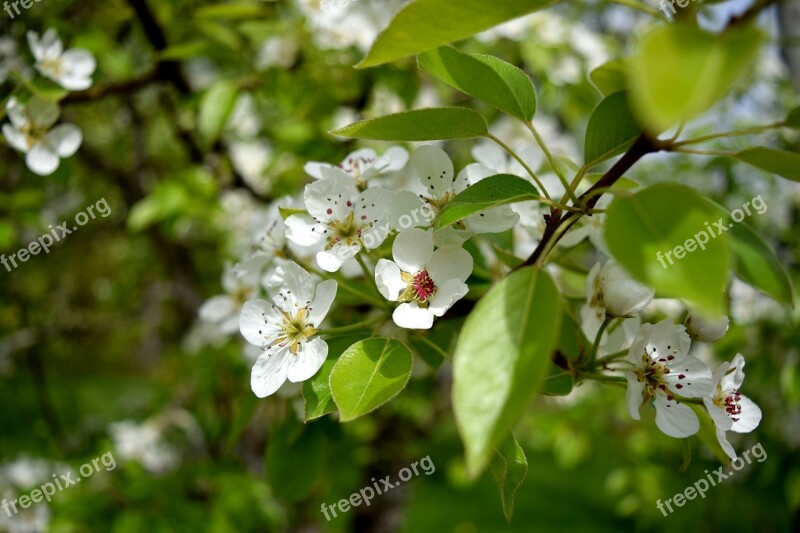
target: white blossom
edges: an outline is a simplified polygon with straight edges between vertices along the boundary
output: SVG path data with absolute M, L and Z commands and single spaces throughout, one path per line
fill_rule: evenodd
M 41 74 L 57 83 L 67 90 L 76 91 L 88 89 L 92 84 L 92 75 L 95 71 L 96 65 L 94 57 L 89 51 L 81 49 L 72 49 L 64 51 L 62 43 L 54 29 L 48 29 L 41 38 L 36 32 L 28 31 L 27 36 L 30 49 L 36 61 L 35 67 Z

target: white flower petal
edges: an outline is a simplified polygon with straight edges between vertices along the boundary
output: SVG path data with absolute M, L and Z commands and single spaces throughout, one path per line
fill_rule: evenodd
M 504 173 L 508 171 L 508 157 L 504 150 L 494 143 L 490 142 L 482 142 L 473 146 L 471 153 L 473 157 L 476 161 L 484 166 L 493 170 L 497 173 Z
M 414 227 L 429 227 L 435 217 L 435 214 L 432 208 L 415 194 L 410 191 L 399 191 L 395 196 L 390 206 L 391 213 L 390 220 L 392 229 L 400 231 Z
M 402 280 L 400 268 L 394 262 L 384 259 L 379 259 L 375 268 L 375 279 L 377 287 L 382 296 L 388 300 L 396 302 L 400 294 L 407 287 L 406 283 Z
M 444 246 L 433 252 L 426 264 L 426 269 L 431 278 L 438 287 L 449 280 L 456 280 L 465 282 L 472 272 L 473 268 L 473 258 L 468 252 L 459 246 Z
M 362 231 L 362 237 L 366 247 L 371 250 L 381 245 L 392 229 L 392 206 L 397 193 L 378 187 L 374 187 L 366 190 L 360 195 L 354 208 L 355 222 L 362 225 L 370 225 L 370 229 Z
M 286 380 L 291 355 L 289 349 L 287 348 L 271 354 L 262 353 L 253 367 L 251 373 L 251 387 L 256 396 L 260 398 L 267 397 L 277 391 Z
M 295 243 L 301 246 L 312 246 L 316 244 L 324 238 L 324 226 L 315 222 L 313 218 L 307 214 L 295 214 L 288 217 L 285 222 L 286 226 L 286 238 Z
M 630 416 L 635 420 L 640 420 L 639 409 L 643 401 L 643 395 L 645 388 L 645 383 L 638 380 L 635 374 L 629 371 L 626 375 L 627 385 L 626 402 Z
M 322 250 L 316 254 L 317 263 L 322 269 L 328 272 L 337 272 L 345 261 L 356 256 L 356 254 L 360 252 L 361 248 L 361 244 L 355 244 L 348 246 L 344 244 L 336 244 L 328 250 Z
M 303 343 L 297 353 L 289 356 L 290 360 L 287 375 L 288 379 L 292 382 L 301 382 L 307 380 L 317 373 L 327 357 L 328 353 L 328 346 L 326 342 L 318 337 L 309 342 Z
M 302 307 L 313 300 L 315 291 L 315 281 L 311 274 L 295 263 L 290 260 L 278 267 L 275 275 L 283 280 L 282 286 L 282 290 L 272 297 L 274 302 L 286 310 L 288 309 L 282 306 L 284 301 L 290 301 L 294 309 Z
M 741 388 L 745 376 L 744 371 L 745 362 L 744 358 L 741 354 L 737 354 L 731 362 L 729 367 L 720 383 L 723 391 L 728 391 L 737 390 Z M 733 368 L 734 372 L 730 372 L 731 368 Z
M 59 157 L 52 151 L 42 143 L 36 143 L 31 148 L 26 155 L 26 165 L 31 171 L 39 175 L 44 176 L 49 175 L 56 171 L 59 165 L 60 161 Z
M 434 250 L 433 239 L 432 235 L 428 232 L 415 228 L 402 231 L 398 234 L 393 244 L 392 250 L 395 263 L 399 266 L 402 271 L 412 274 L 415 274 L 425 269 L 426 265 Z
M 719 443 L 723 450 L 726 454 L 731 460 L 735 460 L 737 456 L 736 452 L 732 445 L 728 442 L 725 431 L 718 427 L 716 430 L 716 435 Z
M 317 285 L 313 300 L 311 301 L 308 318 L 308 322 L 316 327 L 320 325 L 329 311 L 337 292 L 338 286 L 336 280 L 325 280 Z
M 654 291 L 636 281 L 625 271 L 623 267 L 612 261 L 608 261 L 604 266 L 599 275 L 600 280 L 603 290 L 603 302 L 609 313 L 615 316 L 627 316 L 649 304 L 654 295 Z
M 27 106 L 27 112 L 30 116 L 30 120 L 33 124 L 35 128 L 43 130 L 49 129 L 58 119 L 60 115 L 60 109 L 56 103 L 36 97 L 29 99 Z
M 358 192 L 354 185 L 347 186 L 336 179 L 330 179 L 326 178 L 307 185 L 304 191 L 304 201 L 306 208 L 311 216 L 318 221 L 325 223 L 344 220 L 351 211 L 358 196 Z M 324 177 L 326 174 L 326 168 L 322 167 Z
M 469 229 L 457 229 L 451 225 L 434 232 L 433 239 L 436 247 L 442 247 L 450 245 L 459 247 L 475 234 Z
M 673 361 L 664 363 L 669 368 L 670 372 L 663 377 L 669 389 L 682 396 L 689 397 L 700 398 L 711 394 L 714 387 L 713 376 L 711 371 L 706 364 L 694 356 L 690 355 Z
M 442 198 L 444 194 L 452 190 L 452 184 L 454 173 L 453 164 L 448 155 L 440 148 L 430 145 L 424 145 L 417 148 L 414 152 L 411 159 L 414 168 L 422 184 L 425 188 L 429 196 L 436 198 Z
M 236 313 L 236 304 L 233 299 L 226 295 L 219 295 L 211 298 L 202 304 L 197 314 L 201 320 L 212 323 L 218 323 Z
M 468 292 L 468 286 L 464 283 L 456 279 L 452 279 L 439 286 L 437 291 L 431 298 L 429 304 L 428 311 L 436 316 L 443 316 L 446 311 L 450 309 L 454 303 L 465 296 Z
M 250 343 L 256 346 L 263 347 L 272 342 L 280 333 L 278 326 L 282 318 L 273 308 L 271 304 L 264 300 L 252 300 L 245 303 L 242 308 L 239 319 L 239 329 L 243 337 Z
M 759 424 L 762 418 L 762 413 L 758 405 L 746 396 L 741 395 L 739 399 L 739 404 L 741 408 L 741 413 L 735 416 L 736 420 L 732 422 L 731 431 L 738 433 L 748 433 L 754 430 Z
M 61 55 L 61 65 L 62 69 L 68 72 L 70 77 L 79 78 L 90 78 L 96 68 L 96 62 L 94 56 L 87 50 L 74 48 L 66 51 Z
M 402 328 L 411 329 L 430 329 L 433 324 L 434 316 L 429 310 L 420 308 L 414 301 L 409 303 L 404 303 L 398 306 L 393 313 L 393 319 L 396 325 Z
M 11 147 L 22 152 L 27 152 L 29 148 L 26 135 L 9 124 L 4 124 L 2 127 L 2 131 L 3 135 Z
M 391 172 L 400 170 L 405 167 L 409 159 L 409 153 L 403 148 L 399 146 L 394 146 L 387 149 L 375 162 L 375 166 L 380 168 L 380 172 L 383 173 Z
M 665 319 L 655 325 L 652 330 L 647 345 L 647 354 L 663 363 L 675 360 L 688 353 L 691 343 L 690 337 L 683 326 L 674 324 L 670 319 Z
M 44 140 L 61 158 L 70 157 L 76 153 L 82 142 L 82 134 L 79 128 L 72 124 L 60 124 L 46 134 Z
M 499 233 L 512 228 L 518 223 L 520 218 L 518 214 L 512 210 L 510 206 L 506 205 L 496 207 L 471 215 L 464 220 L 469 228 L 476 233 Z
M 703 402 L 716 427 L 724 432 L 730 430 L 733 423 L 726 411 L 714 404 L 710 397 L 703 398 Z
M 684 438 L 699 432 L 699 420 L 693 410 L 688 406 L 673 400 L 668 400 L 666 396 L 662 394 L 657 394 L 655 399 L 656 417 L 656 424 L 659 429 L 666 434 L 675 438 Z

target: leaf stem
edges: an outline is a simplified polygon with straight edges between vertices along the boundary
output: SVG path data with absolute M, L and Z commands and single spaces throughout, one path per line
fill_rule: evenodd
M 440 354 L 445 360 L 452 360 L 451 356 L 440 347 L 431 341 L 423 334 L 417 333 L 415 332 L 414 334 L 416 338 L 430 347 Z
M 597 332 L 592 348 L 590 355 L 589 362 L 590 366 L 593 367 L 595 363 L 596 357 L 602 337 L 604 333 L 607 328 L 615 318 L 615 317 L 608 315 L 607 314 L 600 327 Z
M 370 328 L 374 324 L 383 320 L 384 316 L 377 316 L 370 319 L 346 326 L 330 328 L 326 328 L 317 330 L 317 335 L 335 335 L 353 332 Z
M 530 175 L 541 190 L 546 199 L 551 200 L 550 195 L 532 169 L 522 160 L 518 154 L 502 141 L 494 135 L 488 132 L 485 136 L 495 142 L 517 161 L 528 173 Z
M 566 192 L 573 204 L 577 204 L 577 198 L 569 183 L 567 181 L 562 171 L 544 142 L 544 140 L 536 129 L 532 121 L 531 122 L 525 121 L 524 123 L 531 132 L 539 146 L 565 188 Z
M 759 133 L 772 129 L 776 129 L 785 126 L 785 121 L 775 122 L 775 123 L 736 130 L 720 133 L 707 135 L 689 139 L 675 143 L 671 146 L 675 148 L 704 142 L 717 139 L 747 135 Z

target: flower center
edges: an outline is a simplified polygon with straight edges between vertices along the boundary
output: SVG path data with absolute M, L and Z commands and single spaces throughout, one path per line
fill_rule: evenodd
M 374 163 L 375 159 L 374 158 L 360 157 L 351 157 L 339 165 L 343 171 L 353 176 L 357 179 L 360 178 L 365 169 Z
M 363 221 L 360 223 L 356 221 L 354 212 L 350 211 L 346 217 L 342 220 L 335 220 L 327 224 L 328 228 L 326 234 L 329 230 L 332 234 L 329 238 L 329 242 L 326 248 L 327 250 L 337 244 L 343 243 L 348 246 L 360 243 L 364 229 L 369 226 L 369 223 Z M 362 219 L 366 219 L 366 216 L 362 216 Z
M 741 399 L 741 393 L 737 390 L 733 390 L 729 395 L 723 395 L 720 389 L 718 387 L 718 392 L 714 399 L 714 404 L 723 409 L 724 409 L 733 422 L 737 422 L 742 412 Z
M 56 59 L 46 59 L 41 62 L 42 69 L 49 71 L 55 76 L 60 76 L 62 72 L 62 62 L 60 57 Z
M 294 315 L 284 311 L 280 311 L 284 319 L 281 328 L 284 334 L 274 341 L 281 348 L 289 344 L 292 355 L 297 353 L 302 343 L 305 342 L 317 332 L 313 325 L 307 323 L 308 308 L 305 307 L 298 310 L 298 312 Z
M 425 302 L 435 293 L 437 289 L 434 282 L 431 278 L 426 270 L 422 270 L 413 277 L 411 285 L 416 299 L 421 302 Z

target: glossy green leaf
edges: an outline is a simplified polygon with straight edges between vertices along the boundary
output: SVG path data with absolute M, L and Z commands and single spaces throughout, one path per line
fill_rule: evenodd
M 412 353 L 401 341 L 382 338 L 372 338 L 355 343 L 343 353 L 334 366 L 330 374 L 329 385 L 334 400 L 341 414 L 341 421 L 346 422 L 373 411 L 394 397 L 406 386 L 412 370 Z
M 336 410 L 336 406 L 329 387 L 329 377 L 334 366 L 341 354 L 354 343 L 363 339 L 364 335 L 354 335 L 336 337 L 327 340 L 329 349 L 328 357 L 318 372 L 309 379 L 303 382 L 302 389 L 305 407 L 304 419 L 307 421 L 321 417 Z
M 222 80 L 211 86 L 202 96 L 200 102 L 198 121 L 198 130 L 205 144 L 209 146 L 218 139 L 233 109 L 240 90 L 236 84 L 228 80 Z
M 727 93 L 731 86 L 751 68 L 757 56 L 763 37 L 759 30 L 751 26 L 740 26 L 732 28 L 719 35 L 710 33 L 690 25 L 674 24 L 659 27 L 645 36 L 640 43 L 638 54 L 630 58 L 626 75 L 632 108 L 639 120 L 651 133 L 658 134 L 681 121 L 689 119 L 707 110 Z
M 488 132 L 487 123 L 481 115 L 467 108 L 454 107 L 413 110 L 358 122 L 331 132 L 331 134 L 360 139 L 399 141 L 420 141 L 471 138 L 485 136 Z
M 733 220 L 731 211 L 713 201 L 707 200 L 718 212 L 720 217 L 724 218 L 723 226 L 729 226 L 730 244 L 734 262 L 733 266 L 735 274 L 745 282 L 771 296 L 776 300 L 789 306 L 794 306 L 793 290 L 790 278 L 783 265 L 772 248 L 764 242 L 758 234 L 744 223 L 737 223 Z M 747 208 L 737 208 L 743 214 L 735 217 L 741 221 L 741 216 L 757 216 L 766 212 L 767 206 L 761 197 L 757 196 L 747 203 Z M 745 211 L 750 210 L 750 215 Z
M 584 158 L 587 166 L 590 167 L 624 152 L 629 148 L 641 133 L 641 128 L 636 121 L 630 109 L 625 92 L 617 92 L 603 99 L 590 116 L 585 137 Z
M 535 186 L 526 180 L 517 176 L 506 174 L 498 174 L 484 179 L 472 185 L 449 201 L 439 214 L 436 223 L 436 228 L 440 229 L 455 223 L 471 215 L 490 208 L 517 202 L 539 199 L 539 195 Z
M 800 129 L 800 106 L 797 106 L 790 111 L 787 117 L 785 122 L 786 126 L 797 129 Z
M 524 451 L 511 433 L 509 436 L 497 450 L 489 466 L 489 472 L 499 488 L 504 515 L 509 523 L 513 514 L 515 493 L 525 479 L 528 469 L 528 463 Z
M 800 154 L 793 152 L 764 148 L 751 148 L 740 152 L 735 156 L 739 159 L 751 165 L 793 181 L 800 181 Z
M 605 238 L 612 256 L 635 277 L 655 289 L 663 296 L 684 298 L 712 313 L 721 314 L 723 307 L 723 290 L 728 280 L 729 254 L 728 235 L 713 227 L 720 215 L 699 193 L 685 186 L 674 184 L 657 184 L 625 197 L 617 197 L 609 208 L 606 219 Z
M 536 107 L 536 96 L 532 82 L 525 73 L 513 65 L 492 56 L 465 54 L 451 47 L 443 47 L 418 55 L 419 66 L 442 81 L 471 96 L 494 106 L 512 116 L 527 121 L 532 120 Z
M 489 2 L 485 0 L 413 0 L 403 7 L 395 16 L 388 26 L 376 39 L 366 57 L 358 64 L 357 68 L 369 67 L 393 61 L 403 57 L 433 49 L 451 42 L 459 40 L 507 21 L 554 4 L 556 0 L 496 0 Z
M 512 426 L 525 411 L 547 372 L 560 327 L 562 305 L 559 291 L 548 274 L 534 267 L 527 267 L 514 272 L 492 288 L 478 303 L 466 320 L 455 350 L 453 374 L 453 406 L 458 428 L 466 450 L 467 470 L 476 476 L 488 463 L 496 447 L 502 444 Z
M 621 58 L 609 61 L 592 70 L 589 74 L 589 78 L 593 85 L 605 96 L 607 96 L 626 89 L 625 80 L 625 71 L 627 67 L 627 58 Z

